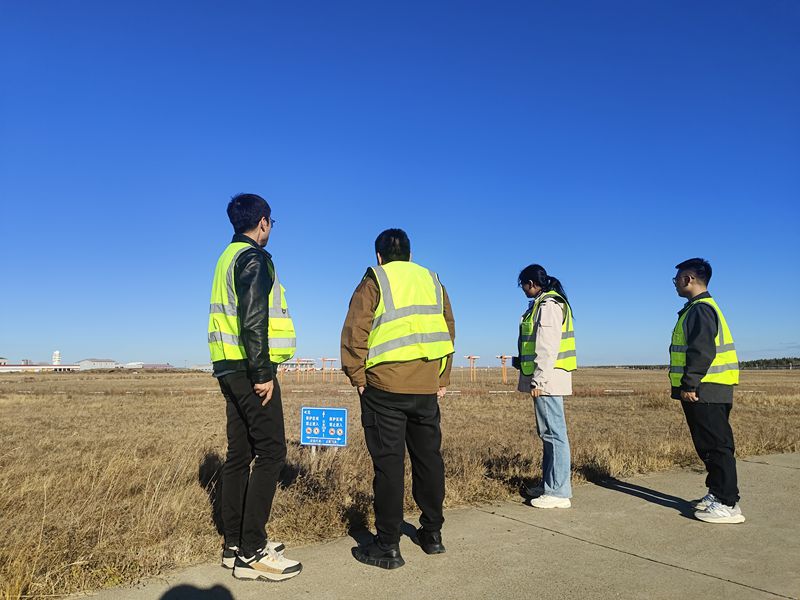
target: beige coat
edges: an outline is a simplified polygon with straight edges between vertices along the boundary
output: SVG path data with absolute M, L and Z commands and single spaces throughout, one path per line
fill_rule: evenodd
M 527 376 L 520 372 L 518 391 L 529 394 L 532 387 L 542 390 L 542 395 L 555 396 L 567 396 L 572 395 L 572 373 L 554 367 L 559 351 L 563 318 L 563 310 L 561 304 L 553 298 L 547 298 L 542 301 L 537 323 L 533 324 L 536 332 L 535 353 L 535 369 L 532 376 Z

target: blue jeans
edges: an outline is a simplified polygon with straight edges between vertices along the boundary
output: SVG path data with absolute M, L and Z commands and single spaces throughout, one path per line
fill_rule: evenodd
M 541 396 L 534 399 L 534 406 L 536 418 L 537 432 L 543 443 L 543 458 L 542 462 L 544 494 L 564 498 L 571 498 L 572 494 L 570 478 L 571 474 L 571 466 L 570 449 L 565 418 L 563 398 L 559 396 Z

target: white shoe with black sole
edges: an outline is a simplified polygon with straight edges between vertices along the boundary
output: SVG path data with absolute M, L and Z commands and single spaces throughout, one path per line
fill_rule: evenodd
M 222 566 L 227 569 L 233 569 L 235 565 L 235 559 L 239 548 L 236 546 L 228 546 L 223 549 L 222 560 Z M 285 547 L 284 543 L 276 542 L 267 542 L 269 548 L 270 548 L 275 552 L 279 554 L 283 554 Z
M 282 581 L 297 576 L 302 570 L 302 564 L 297 561 L 291 560 L 267 547 L 256 552 L 254 556 L 248 557 L 236 556 L 232 575 L 237 578 L 250 580 L 263 579 L 271 581 Z

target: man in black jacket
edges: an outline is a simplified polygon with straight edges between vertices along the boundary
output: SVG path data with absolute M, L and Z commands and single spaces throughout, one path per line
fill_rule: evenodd
M 671 398 L 680 400 L 696 451 L 706 467 L 708 493 L 701 499 L 694 501 L 696 518 L 709 523 L 742 523 L 745 519 L 738 504 L 739 496 L 734 448 L 734 437 L 729 421 L 733 400 L 733 389 L 738 379 L 738 366 L 733 341 L 722 313 L 706 288 L 712 273 L 711 265 L 703 259 L 693 258 L 676 265 L 677 273 L 673 281 L 677 294 L 688 301 L 679 313 L 671 348 Z M 676 356 L 685 356 L 685 360 L 676 360 Z
M 226 401 L 228 450 L 223 470 L 221 497 L 225 542 L 222 565 L 233 570 L 235 578 L 281 580 L 298 575 L 302 568 L 299 562 L 287 559 L 283 554 L 284 545 L 267 540 L 266 528 L 279 475 L 285 462 L 286 448 L 280 389 L 276 377 L 276 366 L 270 358 L 269 337 L 269 295 L 275 279 L 275 270 L 269 253 L 264 250 L 272 230 L 271 209 L 263 198 L 252 194 L 239 194 L 229 202 L 227 213 L 235 232 L 232 241 L 218 262 L 212 294 L 209 336 L 214 372 Z

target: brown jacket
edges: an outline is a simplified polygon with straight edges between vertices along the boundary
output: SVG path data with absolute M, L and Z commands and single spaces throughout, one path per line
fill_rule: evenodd
M 421 359 L 404 362 L 393 362 L 381 363 L 365 371 L 368 348 L 367 343 L 373 320 L 380 298 L 380 291 L 371 269 L 368 269 L 363 279 L 353 293 L 341 335 L 341 364 L 344 372 L 350 380 L 353 386 L 368 386 L 395 393 L 416 394 L 432 394 L 437 392 L 439 387 L 449 385 L 449 379 L 452 366 L 452 356 L 448 356 L 445 371 L 439 377 L 440 360 L 428 361 Z M 452 339 L 455 340 L 455 324 L 449 299 L 443 285 L 443 302 L 444 316 Z

